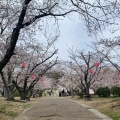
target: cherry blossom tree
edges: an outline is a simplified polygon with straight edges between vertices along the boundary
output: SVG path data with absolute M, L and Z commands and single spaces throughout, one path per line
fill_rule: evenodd
M 94 82 L 98 80 L 98 76 L 100 73 L 102 67 L 101 65 L 102 61 L 103 63 L 104 57 L 98 55 L 100 54 L 96 53 L 88 52 L 88 54 L 86 54 L 83 52 L 81 52 L 77 50 L 75 52 L 72 50 L 69 51 L 71 60 L 75 63 L 74 64 L 69 66 L 69 68 L 70 66 L 72 70 L 76 72 L 76 73 L 79 77 L 79 82 L 81 86 L 82 84 L 82 90 L 83 90 L 85 95 L 86 95 L 88 101 L 90 98 L 89 90 L 90 88 L 94 83 Z M 70 64 L 72 64 L 71 62 Z
M 115 71 L 117 70 L 112 68 L 115 68 L 111 65 L 112 66 L 108 65 L 110 66 L 104 66 L 101 70 L 99 75 L 97 81 L 96 80 L 92 86 L 91 86 L 93 90 L 94 88 L 95 92 L 97 88 L 98 89 L 100 87 L 107 87 L 111 88 L 115 86 L 119 86 L 120 84 L 119 75 L 118 71 Z
M 19 82 L 17 82 L 22 74 L 20 71 L 16 77 L 16 80 L 13 80 L 13 83 L 18 91 L 20 92 L 21 98 L 22 99 L 26 99 L 26 96 L 27 98 L 29 92 L 34 86 L 41 78 L 45 73 L 57 63 L 57 59 L 55 60 L 48 60 L 51 59 L 57 52 L 57 50 L 52 51 L 54 52 L 49 52 L 50 47 L 48 47 L 48 45 L 42 49 L 41 48 L 40 46 L 36 45 L 37 46 L 32 46 L 33 48 L 33 53 L 32 50 L 28 53 L 30 54 L 32 52 L 33 54 L 29 57 L 28 55 L 27 65 L 24 69 L 23 67 L 23 74 L 25 74 L 23 79 L 22 82 L 23 83 L 22 87 L 17 84 Z M 29 80 L 32 79 L 34 79 L 29 83 L 31 84 L 27 85 Z
M 96 30 L 101 29 L 101 26 L 109 25 L 107 24 L 109 23 L 113 24 L 116 17 L 117 18 L 118 17 L 119 5 L 118 1 L 114 0 L 113 1 L 109 1 L 105 0 L 104 2 L 99 0 L 97 0 L 94 2 L 87 2 L 80 0 L 65 0 L 67 1 L 59 0 L 61 1 L 49 0 L 36 1 L 30 0 L 13 0 L 11 1 L 7 0 L 3 0 L 5 1 L 1 2 L 0 9 L 1 9 L 0 14 L 0 33 L 3 37 L 2 36 L 2 41 L 7 41 L 7 47 L 5 52 L 2 56 L 1 60 L 0 61 L 0 73 L 6 65 L 10 59 L 14 54 L 14 51 L 17 43 L 20 38 L 24 38 L 22 37 L 23 35 L 25 39 L 29 37 L 26 37 L 27 31 L 31 30 L 31 31 L 35 36 L 36 29 L 33 28 L 37 26 L 38 26 L 40 31 L 46 28 L 47 23 L 49 23 L 50 19 L 54 19 L 57 24 L 58 17 L 63 16 L 63 17 L 72 12 L 77 12 L 80 16 L 80 18 L 84 20 L 90 34 L 92 30 L 93 34 Z M 45 25 L 44 23 L 47 19 L 48 17 L 48 21 Z M 113 20 L 111 19 L 114 18 Z
M 67 92 L 69 93 L 67 94 L 74 96 L 74 92 L 76 92 L 76 89 L 78 93 L 78 89 L 82 88 L 81 87 L 81 84 L 79 82 L 79 78 L 75 71 L 72 70 L 72 67 L 76 65 L 74 64 L 73 66 L 73 63 L 68 61 L 66 61 L 62 62 L 62 63 L 64 74 L 63 78 L 60 80 L 60 85 L 66 88 Z
M 49 42 L 42 44 L 41 42 L 41 44 L 37 42 L 33 44 L 31 42 L 31 44 L 29 43 L 22 46 L 18 46 L 16 49 L 16 54 L 11 58 L 10 62 L 1 73 L 2 79 L 5 87 L 7 91 L 7 99 L 12 99 L 14 98 L 13 94 L 14 92 L 10 90 L 8 86 L 12 84 L 14 85 L 19 92 L 21 96 L 21 99 L 26 99 L 26 96 L 28 96 L 28 94 L 34 86 L 46 72 L 48 70 L 54 66 L 56 64 L 57 60 L 51 59 L 57 52 L 57 49 L 52 49 L 53 45 L 54 47 L 54 43 L 56 40 L 56 38 L 51 38 L 51 42 L 50 40 L 48 40 Z M 9 96 L 9 92 L 13 93 L 12 94 L 12 96 Z M 6 78 L 5 80 L 5 76 L 7 76 Z M 12 74 L 7 74 L 10 73 Z M 9 80 L 9 84 L 8 82 Z M 50 59 L 52 60 L 49 60 Z

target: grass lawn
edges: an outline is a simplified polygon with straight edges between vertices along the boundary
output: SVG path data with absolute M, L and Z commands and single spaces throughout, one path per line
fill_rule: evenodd
M 120 97 L 115 97 L 105 98 L 101 98 L 95 97 L 93 96 L 91 100 L 92 101 L 85 101 L 84 99 L 80 98 L 80 99 L 77 97 L 72 98 L 72 99 L 76 99 L 81 102 L 89 106 L 90 106 L 95 109 L 99 111 L 104 114 L 105 114 L 114 120 L 120 120 Z
M 27 108 L 31 105 L 31 102 L 19 101 L 19 98 L 18 98 L 14 101 L 8 101 L 4 99 L 6 98 L 0 97 L 0 120 L 12 120 Z

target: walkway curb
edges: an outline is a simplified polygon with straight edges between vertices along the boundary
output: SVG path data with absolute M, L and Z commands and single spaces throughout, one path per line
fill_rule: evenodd
M 111 118 L 100 112 L 96 110 L 91 107 L 84 104 L 75 100 L 72 100 L 68 98 L 64 98 L 67 99 L 80 105 L 85 108 L 92 113 L 99 117 L 103 120 L 113 120 Z
M 22 111 L 18 116 L 13 119 L 15 120 L 22 120 L 20 119 L 23 114 L 27 111 L 31 109 L 32 105 L 29 106 L 29 107 L 24 110 L 23 109 L 23 113 Z M 24 118 L 24 120 L 25 120 L 25 119 Z

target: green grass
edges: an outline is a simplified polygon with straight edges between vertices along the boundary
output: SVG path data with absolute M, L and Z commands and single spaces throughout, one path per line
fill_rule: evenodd
M 22 105 L 18 105 L 23 107 L 26 108 L 27 108 L 31 105 L 29 104 L 20 104 Z
M 116 107 L 115 110 L 113 107 L 113 109 L 110 107 L 106 108 L 101 108 L 100 111 L 101 112 L 106 115 L 113 119 L 114 120 L 120 120 L 120 113 L 117 112 L 117 109 L 115 112 Z M 97 97 L 99 98 L 95 98 L 100 100 L 101 98 L 102 101 L 109 100 L 113 102 L 114 104 L 114 101 L 119 101 L 120 99 L 120 97 L 114 97 L 110 96 L 112 97 L 102 98 Z M 104 104 L 106 104 L 110 103 L 108 102 L 106 103 Z
M 4 113 L 8 107 L 13 106 L 10 104 L 5 104 L 1 106 L 0 107 L 0 112 Z
M 100 112 L 104 113 L 105 114 L 114 120 L 120 120 L 120 114 L 116 113 L 106 110 L 101 110 Z
M 83 103 L 88 105 L 89 106 L 90 106 L 104 114 L 110 117 L 111 119 L 116 120 L 120 120 L 120 97 L 112 97 L 114 96 L 106 97 L 99 97 L 94 95 L 94 97 L 93 95 L 91 99 L 93 100 L 85 102 L 84 99 L 80 99 L 81 103 L 82 101 Z
M 30 105 L 31 104 L 24 104 L 26 103 L 22 104 L 16 105 L 18 104 L 14 105 L 10 104 L 6 104 L 0 105 L 0 112 L 1 114 L 5 114 L 6 116 L 15 117 L 19 115 L 19 112 L 14 110 L 14 109 L 12 111 L 12 108 L 15 108 L 18 107 L 16 108 L 21 107 L 24 109 L 28 108 Z
M 15 117 L 19 115 L 19 113 L 17 112 L 11 111 L 9 111 L 4 114 L 12 117 Z

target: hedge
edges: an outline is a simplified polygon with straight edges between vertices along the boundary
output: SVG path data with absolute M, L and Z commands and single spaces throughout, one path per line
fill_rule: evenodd
M 100 97 L 109 97 L 111 93 L 109 88 L 107 87 L 101 87 L 96 90 L 96 94 Z
M 116 87 L 112 87 L 111 90 L 111 94 L 114 96 L 119 96 L 120 98 L 120 87 L 114 86 Z

